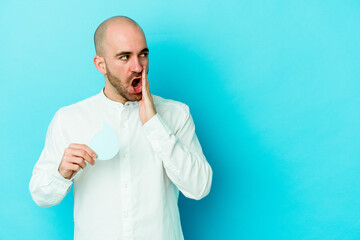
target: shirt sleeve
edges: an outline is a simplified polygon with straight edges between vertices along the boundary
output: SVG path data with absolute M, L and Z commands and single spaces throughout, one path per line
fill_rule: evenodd
M 176 133 L 172 132 L 158 113 L 146 123 L 145 123 L 143 127 L 153 149 L 162 161 L 167 174 L 170 179 L 186 197 L 198 200 L 206 196 L 210 191 L 212 180 L 212 170 L 205 157 L 195 132 L 195 126 L 189 110 Z
M 55 115 L 50 124 L 46 136 L 45 145 L 41 153 L 40 157 L 33 170 L 33 173 L 29 185 L 29 189 L 34 202 L 41 207 L 50 207 L 59 204 L 68 192 L 70 191 L 73 181 L 63 178 L 58 171 L 58 167 L 61 161 L 64 149 L 66 148 L 66 143 L 60 123 L 60 109 Z

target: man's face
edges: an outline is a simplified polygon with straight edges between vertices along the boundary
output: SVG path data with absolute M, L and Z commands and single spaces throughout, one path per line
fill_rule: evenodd
M 144 68 L 148 71 L 148 50 L 145 37 L 142 31 L 137 27 L 132 25 L 116 27 L 117 24 L 109 26 L 107 30 L 107 36 L 104 42 L 105 57 L 104 55 L 106 71 L 106 79 L 117 92 L 124 101 L 139 101 L 142 97 L 142 87 L 141 74 Z

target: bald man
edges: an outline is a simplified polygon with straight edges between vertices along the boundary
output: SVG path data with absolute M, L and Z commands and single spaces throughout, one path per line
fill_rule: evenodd
M 195 132 L 195 126 L 187 105 L 179 102 L 162 98 L 151 94 L 147 74 L 149 67 L 148 49 L 144 32 L 136 22 L 124 16 L 118 16 L 105 20 L 97 29 L 94 36 L 96 54 L 94 61 L 95 66 L 105 77 L 104 88 L 97 94 L 74 104 L 59 109 L 50 123 L 47 133 L 44 148 L 34 168 L 29 187 L 33 199 L 39 206 L 48 207 L 59 204 L 74 184 L 74 221 L 75 225 L 74 240 L 114 239 L 141 239 L 172 240 L 183 239 L 177 202 L 180 190 L 186 197 L 198 200 L 206 196 L 210 191 L 212 179 L 212 169 L 206 160 Z

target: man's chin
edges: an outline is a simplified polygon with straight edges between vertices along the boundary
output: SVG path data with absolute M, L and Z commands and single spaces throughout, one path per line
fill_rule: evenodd
M 128 98 L 128 101 L 140 101 L 142 98 L 142 93 L 138 93 L 134 94 L 130 94 L 132 95 Z

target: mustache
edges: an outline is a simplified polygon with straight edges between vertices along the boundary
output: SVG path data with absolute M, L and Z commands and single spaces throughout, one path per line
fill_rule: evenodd
M 142 77 L 142 73 L 134 73 L 136 74 L 132 74 L 130 78 L 132 79 L 135 78 L 139 78 L 140 77 L 141 78 Z

